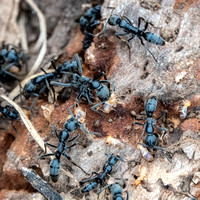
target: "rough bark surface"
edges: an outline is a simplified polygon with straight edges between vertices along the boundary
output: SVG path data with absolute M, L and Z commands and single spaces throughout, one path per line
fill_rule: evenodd
M 96 77 L 104 70 L 112 84 L 114 80 L 116 94 L 122 104 L 118 104 L 115 110 L 103 117 L 91 110 L 88 104 L 79 104 L 86 113 L 86 119 L 84 124 L 89 131 L 95 131 L 102 134 L 102 138 L 83 133 L 79 130 L 69 136 L 70 138 L 81 132 L 76 145 L 67 152 L 73 162 L 80 166 L 82 170 L 62 156 L 61 163 L 63 169 L 72 173 L 77 182 L 88 177 L 94 172 L 102 172 L 104 164 L 108 158 L 104 155 L 105 149 L 106 137 L 111 136 L 122 142 L 122 146 L 112 146 L 109 152 L 120 155 L 125 162 L 119 161 L 113 169 L 112 177 L 127 179 L 123 194 L 125 200 L 127 190 L 129 194 L 129 200 L 137 199 L 142 200 L 166 200 L 183 200 L 200 199 L 200 93 L 199 89 L 200 71 L 200 13 L 200 1 L 164 0 L 105 0 L 102 9 L 102 18 L 108 18 L 112 11 L 106 7 L 115 7 L 114 13 L 127 16 L 136 27 L 140 16 L 155 26 L 149 25 L 148 30 L 163 37 L 166 42 L 165 46 L 160 47 L 144 41 L 145 45 L 151 51 L 158 61 L 157 63 L 140 42 L 137 37 L 130 41 L 131 60 L 129 57 L 129 52 L 126 44 L 115 36 L 114 32 L 122 32 L 121 28 L 108 26 L 105 34 L 95 39 L 92 45 L 84 54 L 82 50 L 82 42 L 83 36 L 75 20 L 84 13 L 80 6 L 88 1 L 67 2 L 63 0 L 53 1 L 36 1 L 46 18 L 48 38 L 48 51 L 44 62 L 49 62 L 53 56 L 58 55 L 58 63 L 63 62 L 77 53 L 82 57 L 83 69 L 83 74 L 90 77 Z M 0 199 L 31 199 L 44 200 L 43 196 L 28 183 L 21 172 L 23 167 L 34 169 L 64 199 L 77 200 L 94 200 L 98 198 L 96 189 L 88 194 L 82 194 L 80 190 L 83 186 L 78 185 L 73 181 L 61 170 L 58 182 L 54 183 L 50 180 L 49 171 L 50 157 L 38 161 L 38 156 L 45 154 L 37 144 L 20 121 L 13 122 L 18 131 L 17 135 L 8 124 L 9 122 L 1 120 L 3 130 L 0 130 Z M 137 142 L 141 139 L 142 126 L 133 125 L 133 121 L 144 123 L 146 119 L 144 112 L 144 101 L 150 96 L 156 96 L 158 103 L 154 118 L 158 117 L 165 110 L 169 111 L 165 118 L 159 125 L 168 129 L 165 134 L 155 130 L 160 137 L 160 146 L 165 150 L 173 163 L 169 163 L 160 150 L 150 152 L 154 158 L 152 162 L 147 162 L 136 147 Z M 64 103 L 59 102 L 55 103 L 54 109 L 48 118 L 44 116 L 44 111 L 42 107 L 46 107 L 48 103 L 43 100 L 38 100 L 30 117 L 32 123 L 44 141 L 57 146 L 59 141 L 52 130 L 54 125 L 60 131 L 69 116 L 68 107 L 74 104 L 75 95 L 72 91 L 70 99 Z M 36 41 L 38 30 L 34 28 L 39 25 L 32 17 L 29 24 L 28 30 L 28 41 L 30 45 Z M 185 119 L 180 119 L 180 101 L 188 98 L 191 102 Z M 99 199 L 113 199 L 107 189 L 99 195 Z M 135 179 L 140 176 L 143 169 L 145 174 L 137 188 L 134 183 Z M 11 35 L 11 30 L 7 30 Z

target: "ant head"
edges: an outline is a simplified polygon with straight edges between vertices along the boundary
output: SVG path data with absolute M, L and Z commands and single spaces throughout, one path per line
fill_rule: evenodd
M 98 90 L 97 91 L 97 95 L 100 101 L 105 101 L 109 100 L 110 96 L 110 92 L 107 86 L 106 85 L 102 85 L 100 89 Z
M 146 113 L 148 117 L 152 117 L 153 114 L 156 110 L 157 105 L 157 101 L 155 96 L 154 96 L 150 98 L 149 98 L 147 102 L 146 104 L 145 102 L 145 107 Z
M 18 60 L 18 56 L 15 50 L 13 49 L 8 52 L 8 57 L 7 58 L 8 62 L 13 62 Z
M 0 54 L 2 55 L 0 56 L 4 56 L 2 57 L 7 56 L 5 55 L 9 52 L 5 49 L 2 49 Z
M 119 161 L 125 162 L 124 161 L 119 155 L 110 154 L 112 155 L 108 155 L 110 156 L 108 161 L 110 165 L 114 165 Z
M 109 18 L 108 20 L 108 24 L 112 26 L 116 26 L 119 22 L 121 19 L 121 17 L 116 14 L 112 14 Z
M 95 11 L 100 11 L 101 9 L 101 5 L 97 4 L 96 6 L 93 7 L 97 10 Z
M 31 81 L 29 82 L 25 85 L 25 86 L 23 90 L 23 94 L 27 100 L 31 95 L 32 94 L 33 94 L 36 88 L 36 87 Z
M 156 98 L 156 96 L 153 96 L 148 99 L 155 99 L 153 100 L 157 101 Z
M 91 82 L 91 89 L 98 89 L 100 85 L 100 83 L 96 80 L 95 80 Z

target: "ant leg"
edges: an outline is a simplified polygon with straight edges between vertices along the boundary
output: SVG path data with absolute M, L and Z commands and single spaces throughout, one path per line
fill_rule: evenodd
M 84 91 L 80 91 L 80 92 L 76 98 L 75 99 L 76 103 L 79 103 L 79 100 L 83 94 Z M 86 96 L 86 98 L 87 98 L 87 97 Z
M 169 158 L 164 151 L 164 149 L 160 147 L 156 146 L 155 146 L 152 148 L 159 150 L 161 150 L 164 155 L 171 164 L 172 162 Z
M 51 64 L 52 66 L 55 71 L 57 71 L 55 64 L 55 61 L 53 60 L 52 59 Z
M 12 73 L 7 71 L 3 71 L 4 73 L 14 78 L 19 81 L 20 81 L 19 78 L 18 78 Z
M 76 61 L 78 65 L 78 67 L 79 75 L 82 76 L 82 68 L 80 60 L 78 54 L 74 54 L 76 55 L 74 56 Z
M 53 87 L 54 86 L 50 86 L 49 82 L 46 77 L 45 80 L 47 87 L 50 92 L 51 95 L 53 92 L 53 101 L 54 103 L 56 99 L 55 95 L 55 91 Z M 46 71 L 42 68 L 40 69 L 47 75 Z M 54 67 L 55 67 L 55 66 L 54 65 Z M 56 68 L 55 69 L 56 71 Z M 52 95 L 51 96 L 52 98 Z
M 124 15 L 124 16 L 121 17 L 124 18 L 126 22 L 128 22 L 132 27 L 133 25 L 131 21 L 130 21 L 128 17 Z
M 31 106 L 29 107 L 22 107 L 22 108 L 32 111 L 33 108 L 35 104 L 39 97 L 39 95 L 35 93 L 30 94 L 35 96 L 35 97 L 33 101 L 32 102 Z
M 108 6 L 107 9 L 111 9 L 112 10 L 111 15 L 112 15 L 113 10 L 114 12 L 115 7 L 110 6 L 112 7 Z
M 143 143 L 136 143 L 139 144 L 147 148 L 148 149 L 149 149 L 149 145 L 147 145 Z
M 94 134 L 99 136 L 103 136 L 99 133 L 97 132 L 89 132 L 84 128 L 83 124 L 79 123 L 79 126 L 82 131 L 87 134 Z
M 163 111 L 163 112 L 160 117 L 156 118 L 156 120 L 158 120 L 164 117 L 168 111 L 167 110 Z
M 72 162 L 71 158 L 64 152 L 61 154 L 66 157 L 70 162 L 81 170 L 86 174 L 89 175 L 85 170 L 78 165 L 73 161 Z
M 53 131 L 58 139 L 59 139 L 59 138 L 56 127 L 54 125 L 53 127 Z
M 115 90 L 115 84 L 113 80 L 112 84 L 111 95 Z
M 108 80 L 102 80 L 98 82 L 102 83 L 106 83 L 110 84 L 110 81 Z
M 53 145 L 46 142 L 44 142 L 45 152 L 46 154 L 47 150 L 46 146 L 48 145 L 52 147 L 57 148 L 57 147 Z
M 85 183 L 85 182 L 89 182 L 95 180 L 98 176 L 99 175 L 95 172 L 91 172 L 93 173 L 91 174 L 90 178 L 87 178 L 83 179 L 79 182 L 81 185 Z M 95 174 L 97 175 L 93 177 L 92 177 L 94 173 Z
M 72 147 L 78 144 L 76 143 L 73 144 L 69 146 L 67 146 L 63 149 L 66 150 L 67 150 Z M 64 153 L 65 153 L 65 152 L 64 151 Z
M 53 156 L 56 154 L 52 153 L 50 154 L 46 154 L 38 157 L 38 159 L 43 159 L 44 157 Z
M 102 32 L 101 35 L 104 34 L 105 34 L 108 22 L 108 20 L 107 20 Z M 111 13 L 109 17 L 109 19 L 112 14 L 115 8 L 116 7 L 107 7 L 107 9 L 112 9 Z M 100 36 L 99 34 L 98 38 Z
M 15 63 L 11 63 L 6 66 L 2 68 L 4 69 L 1 69 L 7 71 L 9 69 L 13 66 L 16 64 Z
M 108 184 L 110 185 L 107 185 L 99 190 L 97 193 L 98 195 L 98 199 L 100 194 L 103 190 L 104 190 L 110 187 L 112 184 Z
M 143 32 L 144 30 L 145 32 L 148 27 L 149 23 L 147 21 L 145 24 L 145 25 Z
M 11 123 L 11 127 L 12 126 L 16 133 L 17 135 L 17 130 L 13 124 L 14 121 L 12 119 Z
M 137 28 L 139 29 L 141 22 L 141 20 L 145 21 L 146 20 L 142 17 L 139 17 L 138 20 L 138 27 Z M 144 32 L 146 30 L 145 28 Z
M 45 149 L 47 145 L 52 147 L 56 148 L 58 147 L 47 142 L 44 143 L 45 147 Z
M 119 36 L 125 36 L 129 34 L 130 33 L 117 33 L 116 31 L 115 35 L 116 37 Z
M 67 84 L 54 81 L 51 81 L 50 84 L 53 85 L 61 86 L 68 87 L 72 87 L 72 84 L 70 83 L 65 83 Z
M 107 79 L 106 75 L 104 71 L 103 70 L 96 80 L 98 80 L 103 76 L 106 81 Z
M 68 160 L 72 160 L 71 159 L 66 153 L 67 152 L 62 152 L 63 157 L 64 155 Z
M 92 110 L 97 113 L 99 114 L 103 117 L 105 117 L 105 114 L 95 109 L 96 108 L 105 103 L 106 102 L 101 102 L 91 107 L 91 111 Z
M 76 73 L 72 72 L 62 71 L 61 69 L 60 73 L 71 75 L 74 75 Z
M 35 105 L 36 101 L 38 100 L 39 96 L 40 95 L 34 93 L 32 94 L 36 96 L 31 105 L 29 109 L 32 110 L 34 105 Z
M 137 122 L 133 122 L 133 124 L 135 124 L 139 125 L 144 126 L 144 124 Z
M 167 132 L 168 129 L 160 127 L 155 126 L 155 128 L 157 128 L 159 130 Z
M 69 140 L 67 141 L 70 142 L 71 142 L 79 138 L 80 134 L 77 134 L 76 136 Z
M 126 41 L 130 42 L 133 38 L 134 40 L 135 34 L 132 34 L 131 38 Z
M 45 80 L 48 90 L 49 89 L 50 91 L 50 86 L 48 81 L 46 77 Z M 47 75 L 46 71 L 42 68 L 40 68 L 45 74 L 46 75 Z
M 21 85 L 21 83 L 19 83 L 20 91 L 20 95 L 19 93 L 20 99 L 21 103 L 20 101 L 21 105 L 23 105 L 24 101 L 23 103 L 22 97 L 22 93 L 23 89 Z
M 143 129 L 141 136 L 142 140 L 143 138 L 145 130 L 146 132 L 147 123 L 145 121 Z
M 126 190 L 127 196 L 126 195 L 126 200 L 129 200 L 129 194 L 128 190 Z
M 155 83 L 153 83 L 151 90 L 145 98 L 146 99 L 148 99 L 151 93 L 152 93 L 155 86 Z M 147 105 L 147 101 L 145 100 L 144 104 L 145 112 L 147 110 L 146 105 Z M 157 119 L 156 118 L 156 120 L 157 120 Z
M 108 145 L 110 146 L 106 145 L 105 151 L 105 155 L 109 157 L 112 156 L 112 155 L 107 152 L 110 151 L 111 147 L 112 146 Z M 109 146 L 109 151 L 108 149 Z
M 129 51 L 129 58 L 131 61 L 131 48 L 128 42 L 126 42 L 128 41 L 121 38 L 117 35 L 115 34 L 117 38 L 126 43 L 127 46 Z
M 72 117 L 73 118 L 75 118 L 72 112 L 71 108 L 75 106 L 76 105 L 71 105 L 73 106 L 68 107 L 68 110 L 70 114 Z
M 93 103 L 90 98 L 88 94 L 89 93 L 86 93 L 86 97 L 88 102 L 90 102 L 88 103 L 93 105 Z
M 145 46 L 143 41 L 141 37 L 142 36 L 138 36 L 139 40 L 140 38 L 141 43 L 145 48 L 152 56 L 156 62 L 158 62 L 150 50 Z

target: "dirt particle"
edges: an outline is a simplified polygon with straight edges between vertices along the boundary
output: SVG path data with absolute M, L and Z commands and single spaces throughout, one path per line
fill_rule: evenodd
M 108 121 L 110 123 L 114 122 L 113 121 L 113 119 L 109 118 Z
M 89 155 L 87 156 L 92 156 L 93 154 L 92 150 L 91 152 L 90 150 L 87 154 Z
M 100 127 L 101 123 L 100 125 L 100 120 L 96 120 L 95 119 L 94 124 L 93 126 L 96 127 Z

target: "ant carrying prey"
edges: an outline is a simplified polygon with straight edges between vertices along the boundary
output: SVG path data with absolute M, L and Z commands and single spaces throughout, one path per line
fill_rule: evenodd
M 96 95 L 101 102 L 101 103 L 91 107 L 92 110 L 100 114 L 102 114 L 100 112 L 95 109 L 95 108 L 109 100 L 111 96 L 113 88 L 111 91 L 110 86 L 110 82 L 107 78 L 104 72 L 101 73 L 100 77 L 96 80 L 94 80 L 88 77 L 82 75 L 82 68 L 80 64 L 79 67 L 79 71 L 77 75 L 77 73 L 73 73 L 63 72 L 64 73 L 73 74 L 73 81 L 72 79 L 71 83 L 62 83 L 55 81 L 52 80 L 50 83 L 51 85 L 55 85 L 67 87 L 71 87 L 74 91 L 78 93 L 78 94 L 75 100 L 76 100 L 77 103 L 79 103 L 79 99 L 82 99 L 92 105 L 94 104 L 93 102 L 95 98 L 95 97 L 92 92 L 93 91 L 97 92 L 96 93 Z M 103 76 L 105 80 L 98 80 Z
M 164 151 L 164 149 L 158 146 L 159 139 L 157 138 L 154 132 L 154 127 L 162 131 L 167 131 L 167 129 L 161 127 L 157 127 L 156 124 L 157 120 L 161 119 L 167 113 L 166 109 L 161 115 L 161 116 L 156 119 L 152 118 L 153 114 L 156 110 L 157 105 L 157 101 L 155 97 L 151 97 L 146 103 L 145 101 L 145 110 L 147 117 L 147 119 L 145 123 L 143 124 L 137 122 L 133 122 L 133 124 L 135 124 L 143 126 L 143 130 L 141 138 L 142 136 L 142 139 L 145 131 L 148 134 L 145 136 L 144 143 L 137 143 L 145 147 L 149 150 L 149 148 L 158 149 L 156 150 L 161 150 L 162 152 L 169 162 L 171 162 L 171 161 L 168 157 Z

